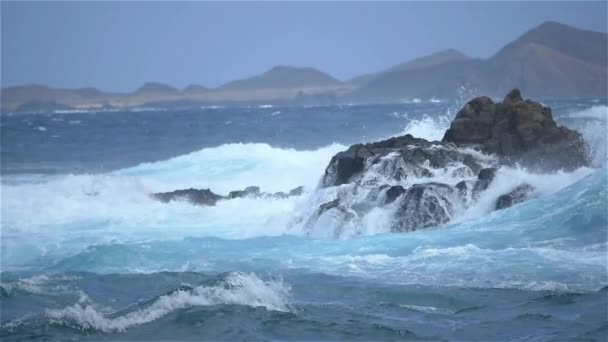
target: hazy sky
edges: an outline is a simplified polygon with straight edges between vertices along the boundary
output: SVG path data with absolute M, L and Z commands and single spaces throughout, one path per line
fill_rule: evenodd
M 339 2 L 326 3 L 314 2 L 179 3 L 163 2 L 11 2 L 1 1 L 1 81 L 3 87 L 18 84 L 39 83 L 62 87 L 94 86 L 104 90 L 130 91 L 147 81 L 165 82 L 179 87 L 194 83 L 215 87 L 227 81 L 260 73 L 277 64 L 316 67 L 343 80 L 365 72 L 376 71 L 401 62 L 446 48 L 456 48 L 473 57 L 489 57 L 505 44 L 544 21 L 553 20 L 586 29 L 607 32 L 607 7 L 606 2 L 438 2 L 417 3 Z

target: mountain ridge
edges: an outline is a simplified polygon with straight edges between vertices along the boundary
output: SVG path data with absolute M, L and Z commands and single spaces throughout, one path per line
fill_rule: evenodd
M 245 104 L 259 103 L 314 104 L 365 102 L 389 102 L 400 101 L 406 98 L 452 98 L 464 87 L 474 93 L 498 96 L 515 87 L 534 97 L 607 97 L 608 34 L 600 32 L 584 30 L 549 20 L 525 32 L 516 39 L 500 48 L 494 55 L 484 59 L 470 57 L 455 49 L 446 49 L 394 65 L 374 73 L 365 74 L 343 81 L 315 68 L 279 65 L 253 76 L 228 82 L 216 88 L 193 84 L 181 89 L 160 82 L 149 82 L 130 93 L 118 93 L 106 92 L 90 87 L 75 89 L 54 88 L 38 84 L 34 84 L 2 88 L 0 99 L 1 112 L 17 111 L 21 108 L 63 108 L 88 109 L 114 107 L 121 108 L 144 106 L 151 103 L 156 105 Z

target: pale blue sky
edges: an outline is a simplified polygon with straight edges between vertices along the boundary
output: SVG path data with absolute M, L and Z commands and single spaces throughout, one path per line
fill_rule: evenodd
M 262 72 L 277 64 L 315 67 L 343 80 L 446 48 L 456 48 L 473 57 L 489 57 L 505 44 L 546 20 L 552 20 L 582 28 L 605 32 L 607 24 L 606 2 L 395 2 L 307 2 L 244 2 L 203 2 L 11 2 L 1 1 L 1 79 L 3 87 L 18 84 L 39 83 L 62 87 L 94 86 L 108 91 L 131 91 L 147 81 L 158 81 L 181 87 L 193 83 L 213 86 Z

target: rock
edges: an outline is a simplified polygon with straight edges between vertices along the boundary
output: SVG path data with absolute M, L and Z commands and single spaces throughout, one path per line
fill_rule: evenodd
M 470 101 L 457 114 L 449 129 L 445 133 L 442 141 L 446 143 L 450 142 L 460 146 L 465 145 L 479 145 L 484 152 L 497 154 L 507 161 L 520 163 L 530 168 L 547 171 L 551 171 L 559 169 L 572 170 L 582 166 L 589 165 L 590 161 L 584 141 L 580 133 L 564 127 L 558 127 L 553 119 L 551 109 L 531 100 L 523 100 L 521 93 L 518 89 L 513 89 L 504 99 L 502 103 L 495 103 L 487 97 L 479 97 Z
M 256 186 L 250 186 L 242 190 L 238 190 L 229 192 L 228 196 L 223 196 L 215 194 L 208 189 L 187 189 L 171 191 L 172 192 L 156 193 L 152 194 L 153 197 L 165 203 L 177 200 L 185 200 L 197 205 L 215 206 L 218 201 L 239 198 L 268 198 L 283 199 L 288 197 L 301 195 L 303 191 L 303 187 L 301 186 L 291 190 L 288 194 L 281 192 L 271 193 L 261 192 L 260 188 Z
M 389 204 L 393 202 L 406 191 L 402 186 L 398 185 L 394 186 L 392 186 L 386 191 L 386 195 L 385 204 Z
M 485 168 L 480 171 L 478 175 L 478 179 L 475 184 L 474 189 L 473 187 L 474 196 L 477 196 L 479 192 L 480 192 L 487 189 L 495 177 L 497 170 L 496 168 Z
M 289 195 L 283 192 L 276 192 L 274 193 L 269 195 L 268 197 L 273 198 L 280 199 L 284 199 L 289 197 Z
M 440 183 L 427 183 L 425 184 L 417 184 L 408 189 L 405 194 L 401 198 L 400 206 L 397 212 L 397 218 L 394 225 L 391 229 L 394 232 L 400 232 L 413 231 L 422 228 L 426 228 L 446 223 L 452 218 L 454 208 L 453 203 L 453 198 L 454 190 L 451 186 Z
M 384 141 L 363 145 L 354 145 L 347 150 L 334 155 L 326 169 L 321 183 L 323 187 L 337 186 L 358 181 L 368 168 L 386 178 L 398 181 L 403 181 L 410 175 L 417 177 L 433 177 L 432 169 L 443 168 L 453 163 L 467 163 L 476 173 L 480 167 L 475 158 L 460 150 L 445 146 L 439 142 L 430 142 L 423 139 L 417 139 L 408 134 L 402 137 L 389 139 Z
M 178 190 L 162 193 L 157 193 L 153 194 L 153 197 L 165 203 L 170 202 L 176 200 L 185 200 L 197 205 L 201 205 L 212 206 L 216 205 L 217 201 L 222 200 L 227 198 L 220 195 L 215 194 L 208 189 L 190 189 Z
M 489 167 L 491 168 L 486 168 L 481 170 L 478 175 L 478 180 L 486 180 L 490 182 L 494 180 L 497 170 L 497 169 L 493 167 Z
M 299 187 L 293 189 L 289 191 L 288 196 L 298 196 L 302 195 L 304 188 L 303 186 L 299 186 Z
M 323 214 L 325 212 L 330 209 L 336 208 L 338 207 L 340 203 L 339 199 L 335 199 L 333 200 L 325 203 L 319 206 L 318 210 L 317 211 L 317 216 L 319 216 Z
M 552 116 L 551 109 L 531 100 L 524 100 L 519 90 L 513 89 L 502 101 L 496 103 L 488 97 L 479 97 L 470 101 L 458 113 L 441 141 L 429 141 L 406 135 L 374 143 L 354 145 L 334 156 L 327 167 L 318 190 L 339 198 L 321 205 L 306 219 L 306 227 L 317 227 L 321 229 L 327 226 L 326 222 L 317 225 L 316 220 L 331 219 L 342 227 L 346 227 L 356 220 L 365 221 L 365 216 L 375 208 L 391 205 L 394 213 L 392 231 L 403 232 L 436 226 L 449 222 L 457 209 L 470 207 L 491 184 L 496 176 L 498 167 L 518 163 L 530 169 L 542 171 L 551 171 L 559 169 L 571 170 L 589 164 L 584 141 L 579 133 L 564 127 L 558 127 Z M 496 209 L 501 209 L 523 201 L 534 192 L 530 185 L 523 185 L 502 196 L 496 202 Z M 456 187 L 423 179 L 435 177 L 439 179 L 455 179 Z M 418 184 L 412 185 L 412 179 L 421 179 Z
M 260 195 L 260 188 L 256 186 L 250 186 L 244 189 L 245 190 L 232 191 L 228 194 L 228 198 L 232 199 L 236 198 L 253 197 L 259 197 Z
M 523 184 L 506 194 L 502 195 L 498 198 L 496 202 L 495 209 L 498 210 L 504 209 L 527 200 L 530 196 L 535 190 L 535 188 L 528 184 Z

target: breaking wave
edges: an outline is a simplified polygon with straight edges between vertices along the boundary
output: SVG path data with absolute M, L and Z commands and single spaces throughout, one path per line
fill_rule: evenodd
M 61 309 L 48 309 L 44 315 L 48 323 L 66 326 L 82 330 L 97 330 L 108 333 L 117 331 L 122 332 L 131 327 L 151 322 L 179 310 L 197 306 L 230 305 L 239 305 L 255 307 L 263 307 L 269 310 L 287 312 L 291 310 L 290 299 L 290 286 L 279 279 L 269 280 L 263 280 L 254 274 L 234 272 L 226 274 L 217 284 L 195 286 L 183 285 L 176 289 L 146 302 L 114 313 L 103 312 L 90 299 L 87 295 L 82 293 L 77 303 Z M 14 328 L 19 325 L 19 321 L 4 323 L 3 328 Z

